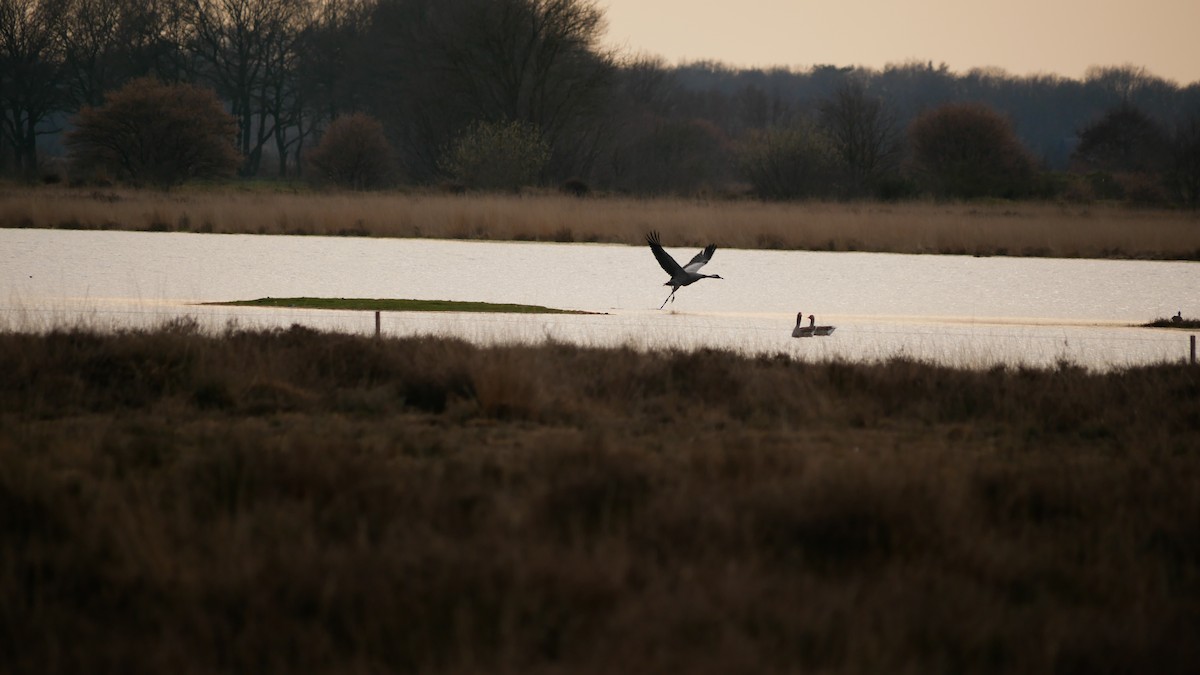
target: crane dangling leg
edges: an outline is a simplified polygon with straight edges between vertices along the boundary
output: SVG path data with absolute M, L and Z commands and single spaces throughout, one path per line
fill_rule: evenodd
M 678 287 L 673 287 L 671 294 L 665 299 L 663 303 L 660 307 L 660 311 L 666 305 L 668 301 L 672 301 L 675 293 L 678 289 Z

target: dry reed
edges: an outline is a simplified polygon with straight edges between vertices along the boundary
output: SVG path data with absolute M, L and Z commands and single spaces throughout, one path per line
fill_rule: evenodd
M 656 229 L 681 246 L 701 246 L 713 240 L 724 247 L 1103 258 L 1200 259 L 1200 216 L 1189 212 L 1040 203 L 945 204 L 926 202 L 898 203 L 769 203 L 741 200 L 630 199 L 621 197 L 577 198 L 554 194 L 500 195 L 453 195 L 433 193 L 283 193 L 232 189 L 208 190 L 196 188 L 169 193 L 123 189 L 83 189 L 9 186 L 0 190 L 0 227 L 27 227 L 193 231 L 197 232 L 598 242 L 640 244 L 648 230 Z
M 901 360 L 875 365 L 795 362 L 785 357 L 748 358 L 721 351 L 653 352 L 560 345 L 479 347 L 448 338 L 371 339 L 303 329 L 204 333 L 185 321 L 152 331 L 0 333 L 0 659 L 7 672 L 448 672 L 1189 672 L 1200 658 L 1200 455 L 1200 369 L 1169 365 L 1096 373 L 1073 367 L 965 371 Z

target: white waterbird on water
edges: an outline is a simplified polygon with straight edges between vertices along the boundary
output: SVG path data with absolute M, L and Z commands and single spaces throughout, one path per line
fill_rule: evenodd
M 672 287 L 671 293 L 660 307 L 661 310 L 668 301 L 672 300 L 675 293 L 680 287 L 689 285 L 701 279 L 707 278 L 722 279 L 719 275 L 712 275 L 702 274 L 697 271 L 710 261 L 716 248 L 715 244 L 710 244 L 695 256 L 691 260 L 686 266 L 681 266 L 663 249 L 657 231 L 652 231 L 647 236 L 647 241 L 652 252 L 662 268 L 671 276 L 670 280 L 664 284 Z

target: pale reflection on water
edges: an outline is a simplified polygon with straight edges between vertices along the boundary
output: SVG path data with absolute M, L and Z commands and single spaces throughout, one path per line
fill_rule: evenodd
M 655 310 L 669 292 L 664 276 L 646 247 L 602 245 L 160 233 L 0 230 L 0 329 L 38 329 L 84 322 L 104 328 L 153 325 L 185 315 L 218 329 L 232 321 L 243 327 L 303 325 L 372 334 L 373 313 L 200 306 L 199 302 L 291 296 L 436 299 L 523 303 L 596 312 L 591 315 L 536 315 L 432 313 L 384 313 L 381 328 L 387 335 L 416 334 L 453 335 L 477 342 L 554 340 L 591 345 L 629 344 L 639 348 L 727 348 L 753 353 L 783 353 L 803 358 L 874 360 L 900 355 L 958 365 L 985 366 L 997 363 L 1049 364 L 1062 360 L 1099 368 L 1186 358 L 1187 333 L 1130 327 L 1181 310 L 1185 316 L 1200 316 L 1200 264 L 1181 262 L 1109 261 L 732 250 L 720 248 L 705 271 L 723 275 L 682 289 L 664 312 Z M 800 310 L 838 328 L 832 337 L 799 339 L 789 337 Z M 696 250 L 667 246 L 676 259 L 689 259 Z

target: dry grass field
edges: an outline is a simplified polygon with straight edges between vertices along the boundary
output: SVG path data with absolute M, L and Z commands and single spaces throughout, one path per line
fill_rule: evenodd
M 1168 365 L 1095 373 L 1078 368 L 959 370 L 900 360 L 880 364 L 812 363 L 728 353 L 585 348 L 558 344 L 482 347 L 446 338 L 373 339 L 303 329 L 208 333 L 182 321 L 153 330 L 98 333 L 85 329 L 0 334 L 0 668 L 7 673 L 568 673 L 962 673 L 1193 673 L 1200 651 L 1200 368 Z
M 1200 259 L 1200 215 L 1192 212 L 1138 209 L 1117 206 L 1028 203 L 946 204 L 928 202 L 884 203 L 771 203 L 747 200 L 634 199 L 618 197 L 576 198 L 552 193 L 519 195 L 454 195 L 435 193 L 331 193 L 195 187 L 167 193 L 146 190 L 11 186 L 0 186 L 0 227 L 112 229 L 241 233 L 642 243 L 647 230 L 656 229 L 679 246 L 701 246 L 712 241 L 724 247 L 1103 258 Z

